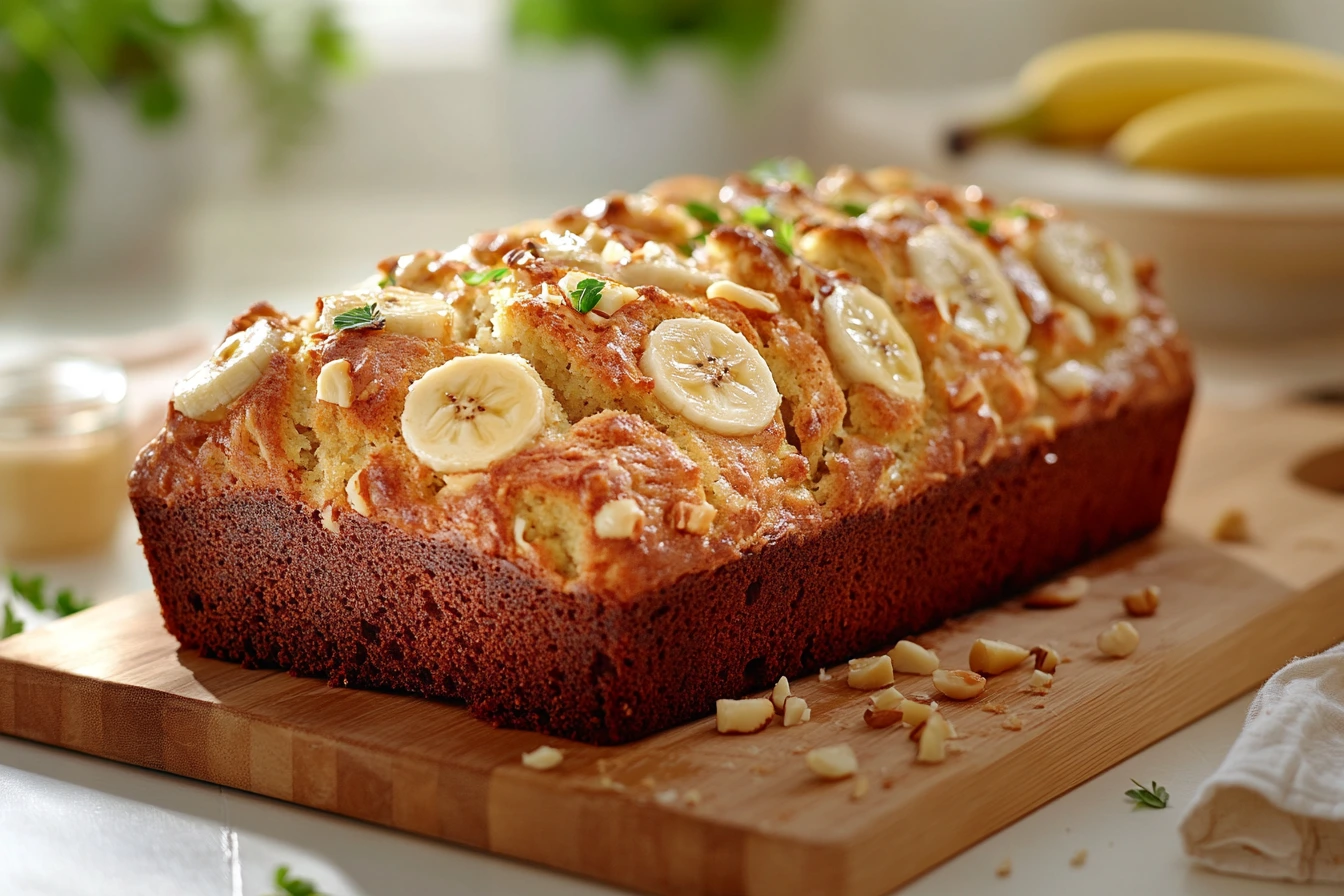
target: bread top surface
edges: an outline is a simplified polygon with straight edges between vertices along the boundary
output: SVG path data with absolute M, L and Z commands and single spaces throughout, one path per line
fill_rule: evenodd
M 626 600 L 784 537 L 804 537 L 835 518 L 898 503 L 980 466 L 1053 439 L 1059 429 L 1113 416 L 1124 407 L 1184 399 L 1193 388 L 1187 346 L 1153 287 L 1153 269 L 1048 204 L 1027 200 L 997 206 L 977 188 L 928 183 L 905 169 L 837 169 L 810 185 L 767 177 L 676 178 L 634 194 L 613 194 L 545 220 L 480 234 L 452 252 L 426 251 L 385 259 L 364 287 L 320 299 L 313 313 L 299 320 L 258 305 L 232 322 L 232 342 L 265 332 L 272 340 L 238 396 L 202 414 L 200 392 L 177 391 L 164 431 L 143 451 L 130 480 L 133 496 L 174 501 L 235 491 L 272 491 L 313 510 L 335 538 L 351 514 L 504 558 L 556 587 Z M 423 446 L 455 425 L 407 404 L 412 386 L 425 377 L 424 401 L 459 400 L 431 373 L 458 359 L 500 354 L 523 361 L 521 388 L 538 403 L 525 422 L 483 419 L 492 446 L 498 435 L 519 436 L 503 455 L 472 464 L 470 446 L 430 457 Z M 736 336 L 710 344 L 709 363 L 723 350 L 769 382 L 738 403 L 753 421 L 725 423 L 715 381 L 681 392 L 651 357 L 650 343 L 679 332 L 687 320 L 716 322 Z M 385 313 L 380 326 L 335 329 L 335 312 L 373 304 Z M 606 301 L 584 314 L 575 306 L 592 293 L 594 280 Z M 685 340 L 662 339 L 658 351 L 684 354 Z

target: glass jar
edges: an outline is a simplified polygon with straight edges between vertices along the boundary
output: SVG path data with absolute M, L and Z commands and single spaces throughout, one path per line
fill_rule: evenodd
M 0 554 L 10 558 L 80 552 L 100 547 L 109 540 L 127 503 L 126 478 L 130 467 L 129 434 L 126 419 L 126 375 L 119 363 L 67 354 L 0 363 Z

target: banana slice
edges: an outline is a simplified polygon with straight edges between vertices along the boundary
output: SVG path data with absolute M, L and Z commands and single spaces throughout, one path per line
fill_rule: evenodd
M 267 320 L 258 320 L 248 328 L 229 337 L 218 347 L 212 356 L 175 384 L 171 403 L 180 412 L 193 419 L 211 421 L 222 419 L 227 406 L 248 392 L 265 371 L 271 357 L 283 345 L 284 335 Z
M 720 322 L 702 318 L 679 318 L 663 321 L 651 333 L 640 363 L 641 369 L 654 380 L 654 394 L 662 404 L 699 426 L 722 435 L 745 435 L 759 432 L 771 423 L 782 400 L 765 360 L 745 337 Z
M 839 279 L 821 305 L 828 348 L 836 366 L 847 379 L 854 383 L 869 383 L 894 396 L 917 399 L 924 394 L 924 381 L 921 364 L 914 344 L 885 301 L 860 284 Z
M 673 293 L 684 294 L 703 294 L 709 286 L 721 278 L 717 275 L 705 272 L 682 260 L 673 252 L 654 242 L 647 242 L 632 254 L 629 259 L 615 266 L 612 271 L 616 279 L 632 287 L 652 285 Z
M 1139 311 L 1139 296 L 1131 257 L 1125 249 L 1084 222 L 1056 219 L 1047 222 L 1040 231 L 1034 253 L 1036 263 L 1050 287 L 1070 299 L 1093 316 L 1129 318 Z
M 493 462 L 516 453 L 539 435 L 545 419 L 546 399 L 544 383 L 526 361 L 514 355 L 484 354 L 459 357 L 428 371 L 409 388 L 401 420 L 402 433 L 409 449 L 427 466 L 439 473 L 463 473 L 486 469 Z
M 376 292 L 349 292 L 323 297 L 321 301 L 321 313 L 317 325 L 319 331 L 334 332 L 334 317 L 344 312 L 372 303 L 376 304 L 385 322 L 385 331 L 447 342 L 452 340 L 453 320 L 451 307 L 441 295 L 419 292 L 400 287 L 388 287 Z
M 937 224 L 922 229 L 908 241 L 908 253 L 912 272 L 917 279 L 934 291 L 943 310 L 955 326 L 980 341 L 1018 351 L 1024 346 L 1029 335 L 1030 323 L 1020 306 L 1013 288 L 986 247 L 957 228 L 949 225 Z

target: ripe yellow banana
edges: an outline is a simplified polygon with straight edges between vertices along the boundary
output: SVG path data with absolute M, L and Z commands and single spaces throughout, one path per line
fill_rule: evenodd
M 1113 138 L 1110 149 L 1121 161 L 1133 166 L 1227 175 L 1316 175 L 1344 174 L 1344 87 L 1295 82 L 1237 85 L 1190 94 L 1152 108 L 1130 120 Z
M 1192 31 L 1131 31 L 1100 34 L 1060 44 L 1037 55 L 1024 66 L 1017 79 L 1021 102 L 1017 110 L 1004 118 L 956 129 L 949 137 L 952 151 L 963 151 L 982 138 L 1011 136 L 1060 143 L 1102 143 L 1134 116 L 1158 104 L 1199 90 L 1255 82 L 1296 80 L 1344 86 L 1344 58 L 1297 45 L 1250 36 Z

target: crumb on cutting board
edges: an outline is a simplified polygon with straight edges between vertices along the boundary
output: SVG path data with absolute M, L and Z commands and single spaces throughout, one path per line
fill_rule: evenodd
M 1229 508 L 1222 513 L 1212 531 L 1212 535 L 1215 540 L 1223 542 L 1244 543 L 1250 540 L 1247 518 L 1245 512 L 1239 508 Z
M 1079 849 L 1071 858 L 1069 863 L 1072 867 L 1079 868 L 1083 866 L 1086 862 L 1088 857 L 1088 851 L 1085 849 Z
M 1011 858 L 1005 857 L 995 869 L 996 876 L 1002 878 L 1007 878 L 1012 873 L 1012 865 Z

